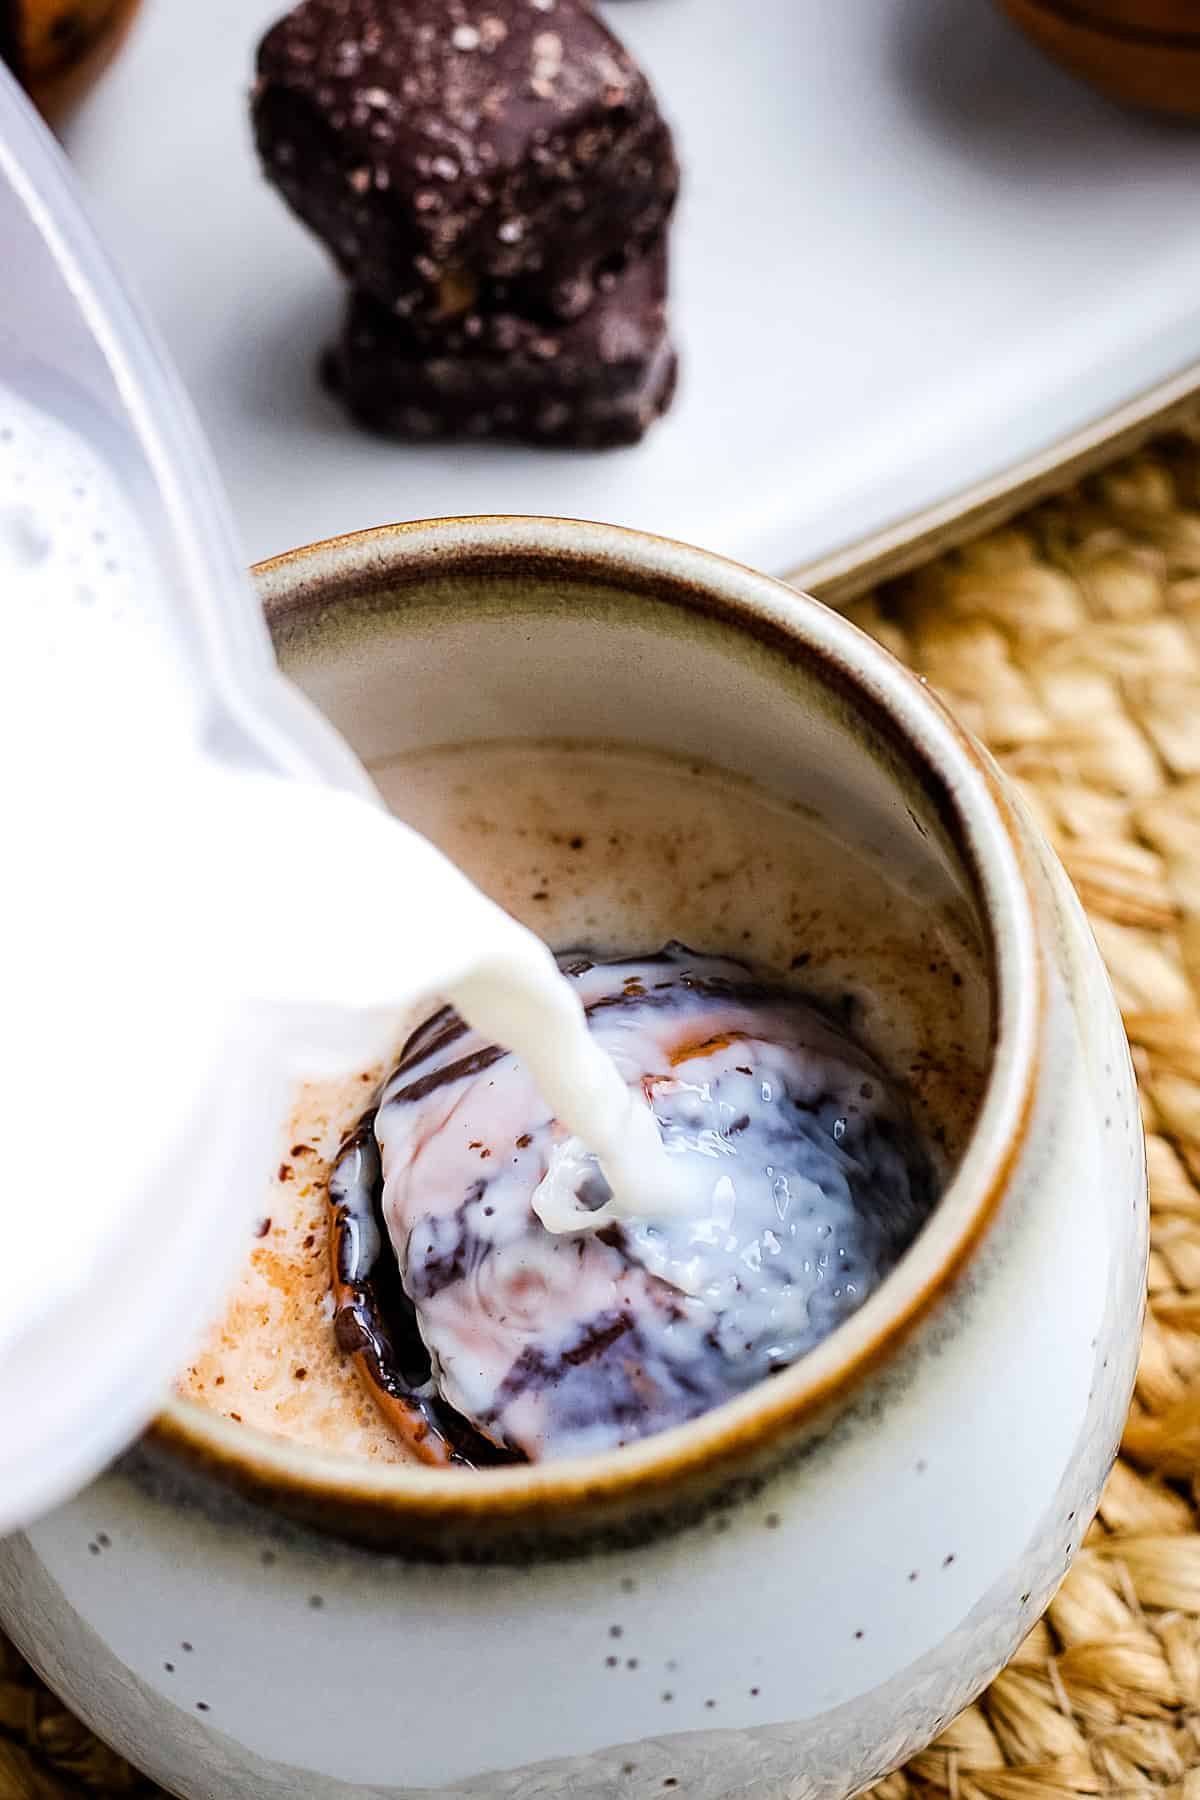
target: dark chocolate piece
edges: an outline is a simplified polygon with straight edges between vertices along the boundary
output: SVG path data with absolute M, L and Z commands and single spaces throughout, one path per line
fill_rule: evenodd
M 503 299 L 526 315 L 575 317 L 591 304 L 598 275 L 659 237 L 673 208 L 679 175 L 670 137 L 645 76 L 584 0 L 305 0 L 268 32 L 259 49 L 253 112 L 257 143 L 267 173 L 300 216 L 327 245 L 352 285 L 404 318 L 449 319 Z
M 423 1462 L 475 1467 L 513 1460 L 448 1409 L 433 1385 L 430 1358 L 420 1336 L 414 1309 L 403 1287 L 382 1216 L 382 1178 L 371 1110 L 342 1146 L 329 1178 L 328 1194 L 331 1211 L 334 1289 L 337 1299 L 333 1330 L 340 1350 L 355 1359 L 393 1431 Z
M 326 378 L 358 422 L 385 434 L 420 440 L 453 437 L 493 439 L 582 448 L 603 448 L 637 442 L 671 401 L 677 366 L 665 323 L 666 251 L 661 245 L 616 278 L 606 277 L 606 288 L 583 316 L 569 322 L 533 321 L 508 312 L 489 315 L 474 311 L 435 332 L 400 321 L 364 296 L 353 297 L 343 335 L 325 361 Z

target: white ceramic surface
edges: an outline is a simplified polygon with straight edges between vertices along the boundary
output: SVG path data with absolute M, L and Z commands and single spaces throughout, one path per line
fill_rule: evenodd
M 1087 1526 L 1118 1443 L 1135 1369 L 1145 1272 L 1147 1211 L 1140 1126 L 1129 1057 L 1111 993 L 1077 900 L 1026 819 L 1007 837 L 1002 808 L 922 690 L 854 629 L 744 573 L 673 550 L 593 532 L 587 545 L 692 580 L 772 629 L 822 638 L 942 761 L 977 854 L 1010 871 L 1013 910 L 993 919 L 1002 957 L 999 1074 L 1002 1092 L 1019 1092 L 1032 1060 L 1026 1021 L 1044 1007 L 1031 1114 L 999 1143 L 1020 1144 L 985 1235 L 903 1344 L 810 1422 L 765 1484 L 634 1549 L 601 1545 L 587 1560 L 534 1559 L 521 1567 L 432 1567 L 342 1546 L 135 1458 L 0 1551 L 0 1621 L 74 1709 L 166 1786 L 192 1800 L 411 1800 L 430 1793 L 529 1800 L 650 1800 L 673 1788 L 693 1800 L 836 1800 L 921 1746 L 997 1670 L 1049 1598 Z M 931 882 L 946 864 L 919 791 L 903 786 L 793 659 L 681 594 L 673 606 L 590 588 L 544 593 L 528 617 L 518 592 L 461 606 L 449 553 L 480 529 L 494 550 L 507 527 L 462 525 L 424 533 L 426 605 L 387 616 L 385 542 L 318 553 L 309 570 L 350 566 L 384 609 L 333 615 L 327 634 L 284 621 L 284 661 L 369 759 L 439 737 L 552 732 L 560 712 L 597 737 L 614 710 L 635 740 L 702 754 L 719 736 L 728 762 L 765 769 L 781 792 L 819 796 L 864 834 L 923 832 Z M 890 1304 L 921 1259 L 921 1243 L 817 1359 Z M 945 1210 L 961 1206 L 999 1116 L 996 1087 Z M 267 577 L 268 596 L 285 603 L 306 572 L 303 558 Z M 568 539 L 522 526 L 524 549 Z M 213 1441 L 241 1441 L 222 1421 Z M 1033 898 L 1032 930 L 1018 867 Z
M 1200 360 L 1200 135 L 1119 111 L 1052 67 L 989 5 L 940 0 L 753 0 L 612 0 L 606 11 L 650 70 L 679 136 L 687 187 L 675 235 L 675 317 L 685 365 L 677 407 L 638 450 L 587 456 L 487 448 L 390 446 L 357 434 L 315 382 L 314 363 L 340 312 L 339 288 L 320 251 L 257 175 L 244 105 L 254 41 L 284 0 L 206 0 L 202 20 L 189 0 L 159 0 L 146 10 L 123 57 L 72 128 L 69 141 L 114 251 L 149 303 L 204 420 L 252 556 L 390 519 L 477 512 L 542 513 L 613 520 L 695 541 L 775 571 L 801 568 L 1008 470 Z

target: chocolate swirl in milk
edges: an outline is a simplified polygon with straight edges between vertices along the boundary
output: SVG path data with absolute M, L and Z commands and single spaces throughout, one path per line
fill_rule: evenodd
M 578 954 L 559 959 L 580 990 L 592 1033 L 653 1108 L 668 1154 L 679 1161 L 694 1199 L 687 1212 L 548 1231 L 536 1211 L 539 1182 L 572 1151 L 520 1062 L 443 1009 L 414 1032 L 374 1106 L 342 1148 L 330 1179 L 337 1341 L 354 1359 L 393 1427 L 425 1461 L 470 1463 L 546 1459 L 613 1448 L 694 1417 L 800 1358 L 862 1304 L 915 1238 L 937 1198 L 936 1166 L 899 1088 L 855 1040 L 810 1002 L 737 963 L 670 946 L 658 955 L 603 963 Z M 578 1206 L 599 1213 L 610 1190 L 585 1154 L 572 1164 Z

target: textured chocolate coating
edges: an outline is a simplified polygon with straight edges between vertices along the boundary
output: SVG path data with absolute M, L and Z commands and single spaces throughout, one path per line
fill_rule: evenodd
M 266 35 L 260 47 L 252 110 L 258 147 L 268 176 L 328 247 L 351 284 L 403 318 L 448 319 L 505 299 L 522 313 L 571 318 L 588 308 L 603 268 L 633 255 L 660 235 L 675 203 L 678 171 L 670 136 L 645 76 L 584 0 L 304 0 Z
M 472 313 L 435 331 L 399 320 L 362 295 L 353 297 L 342 337 L 326 358 L 325 377 L 358 422 L 385 434 L 421 440 L 451 437 L 504 440 L 583 448 L 604 448 L 637 442 L 670 402 L 676 378 L 676 358 L 668 337 L 665 310 L 667 264 L 665 247 L 661 245 L 618 277 L 606 276 L 594 305 L 581 317 L 568 322 L 534 321 L 510 312 Z

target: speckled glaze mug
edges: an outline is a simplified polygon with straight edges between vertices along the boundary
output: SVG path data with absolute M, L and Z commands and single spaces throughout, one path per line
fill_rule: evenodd
M 0 1547 L 0 1621 L 79 1715 L 159 1782 L 191 1800 L 498 1794 L 512 1800 L 846 1796 L 921 1747 L 1001 1666 L 1052 1594 L 1084 1532 L 1115 1454 L 1133 1381 L 1144 1290 L 1147 1218 L 1143 1148 L 1131 1066 L 1113 999 L 1081 910 L 1060 868 L 991 762 L 919 683 L 848 622 L 782 585 L 698 551 L 610 528 L 561 521 L 486 519 L 388 528 L 290 554 L 257 572 L 283 664 L 367 760 L 469 738 L 574 736 L 717 758 L 835 816 L 855 838 L 925 861 L 930 881 L 958 892 L 986 945 L 994 1050 L 967 1152 L 928 1224 L 901 1262 L 854 1316 L 785 1374 L 683 1427 L 591 1460 L 478 1472 L 346 1464 L 259 1434 L 176 1399 L 146 1442 L 73 1502 Z

